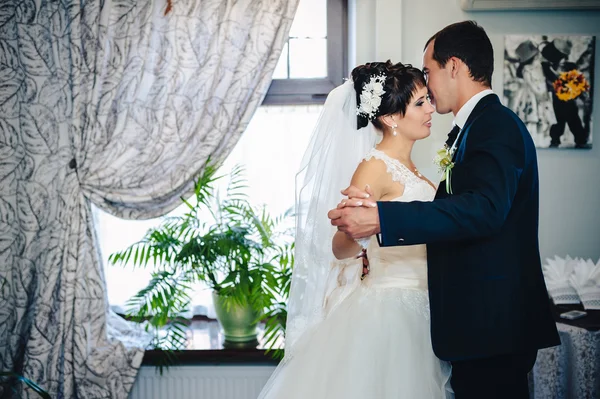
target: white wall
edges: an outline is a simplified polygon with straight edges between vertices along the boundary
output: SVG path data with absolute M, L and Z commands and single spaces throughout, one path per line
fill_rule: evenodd
M 256 399 L 260 392 L 275 369 L 273 365 L 263 365 L 249 364 L 247 365 L 204 365 L 171 367 L 161 375 L 154 366 L 142 366 L 130 393 L 129 399 Z
M 503 36 L 507 34 L 575 34 L 596 35 L 596 57 L 594 91 L 595 102 L 592 118 L 593 123 L 592 134 L 595 142 L 592 150 L 538 149 L 538 159 L 540 171 L 540 243 L 542 260 L 555 254 L 588 257 L 597 261 L 600 257 L 600 31 L 600 11 L 505 11 L 463 12 L 459 6 L 459 0 L 351 0 L 350 8 L 355 19 L 356 36 L 351 53 L 355 57 L 348 64 L 355 65 L 370 61 L 383 61 L 389 58 L 420 67 L 422 62 L 422 49 L 429 37 L 450 23 L 472 18 L 485 28 L 495 49 L 495 71 L 492 83 L 496 92 L 502 95 Z M 432 178 L 437 176 L 431 160 L 434 153 L 442 144 L 454 118 L 450 115 L 435 115 L 431 138 L 417 144 L 413 156 L 416 163 L 422 171 Z

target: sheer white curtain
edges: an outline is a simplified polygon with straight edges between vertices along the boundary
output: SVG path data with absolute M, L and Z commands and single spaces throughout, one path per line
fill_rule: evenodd
M 264 96 L 293 18 L 298 0 L 174 0 L 170 11 L 166 13 L 166 0 L 67 0 L 61 1 L 23 0 L 3 0 L 0 9 L 0 196 L 0 367 L 21 373 L 48 389 L 53 397 L 126 398 L 144 353 L 131 326 L 121 323 L 108 311 L 105 281 L 92 220 L 91 203 L 120 217 L 150 218 L 167 212 L 179 204 L 179 197 L 187 194 L 209 155 L 216 159 L 225 157 L 238 140 Z

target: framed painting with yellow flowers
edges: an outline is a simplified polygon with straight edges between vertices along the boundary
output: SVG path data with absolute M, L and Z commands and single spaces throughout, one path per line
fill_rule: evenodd
M 503 90 L 504 103 L 517 114 L 526 125 L 535 143 L 537 148 L 570 148 L 587 149 L 592 147 L 592 131 L 593 85 L 595 46 L 595 36 L 557 35 L 510 35 L 505 37 L 503 81 L 504 85 Z

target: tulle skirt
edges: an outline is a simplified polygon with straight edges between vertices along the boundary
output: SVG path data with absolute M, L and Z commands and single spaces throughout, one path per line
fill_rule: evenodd
M 430 336 L 428 296 L 426 291 L 401 288 L 378 288 L 360 285 L 343 299 L 317 327 L 301 336 L 295 345 L 293 351 L 278 367 L 259 396 L 260 399 L 354 399 L 376 398 L 381 399 L 419 399 L 452 398 L 449 382 L 451 365 L 438 359 L 433 353 Z

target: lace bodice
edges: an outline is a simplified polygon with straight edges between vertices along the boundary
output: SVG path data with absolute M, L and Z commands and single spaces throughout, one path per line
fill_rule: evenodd
M 435 195 L 435 191 L 429 183 L 423 179 L 417 176 L 406 166 L 397 160 L 376 149 L 372 149 L 364 158 L 367 161 L 374 158 L 383 161 L 386 165 L 387 171 L 391 176 L 393 180 L 402 184 L 405 188 L 401 197 L 394 199 L 394 201 L 400 201 L 407 202 L 416 200 L 421 201 L 431 201 Z
M 363 281 L 367 284 L 382 286 L 401 286 L 406 288 L 427 289 L 426 249 L 425 245 L 385 247 L 379 247 L 376 238 L 372 237 L 368 246 L 368 255 L 370 263 L 370 275 Z M 392 200 L 401 202 L 418 201 L 432 201 L 435 195 L 435 190 L 428 182 L 418 177 L 402 163 L 379 150 L 373 148 L 364 159 L 369 160 L 373 158 L 383 161 L 387 167 L 387 172 L 391 175 L 392 179 L 404 185 L 404 192 L 401 196 Z

